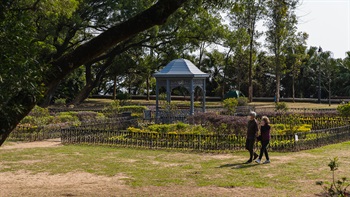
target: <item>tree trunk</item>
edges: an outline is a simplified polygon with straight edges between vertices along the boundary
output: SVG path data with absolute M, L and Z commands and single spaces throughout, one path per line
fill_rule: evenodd
M 275 94 L 276 99 L 275 100 L 277 104 L 280 100 L 280 64 L 279 57 L 277 54 L 276 59 L 276 96 Z
M 2 109 L 0 115 L 0 146 L 2 145 L 10 134 L 12 130 L 14 130 L 19 122 L 32 110 L 36 104 L 36 100 L 35 96 L 30 93 L 31 92 L 21 91 L 18 95 L 12 98 L 6 105 L 5 109 Z M 21 109 L 19 109 L 19 106 L 21 106 Z
M 94 82 L 92 78 L 92 72 L 91 70 L 92 64 L 88 64 L 85 66 L 86 68 L 85 74 L 86 78 L 86 83 L 84 87 L 74 99 L 74 100 L 69 103 L 69 105 L 75 105 L 75 106 L 80 104 L 81 103 L 87 98 L 94 87 Z
M 47 92 L 44 98 L 40 100 L 38 104 L 39 106 L 44 108 L 48 107 L 51 103 L 53 97 L 55 93 L 58 88 L 58 86 L 60 82 L 60 80 L 57 86 L 53 88 L 48 91 Z
M 147 92 L 147 101 L 151 100 L 150 99 L 150 81 L 149 83 L 150 76 L 151 75 L 147 74 L 146 84 L 147 88 L 146 86 Z
M 92 82 L 92 71 L 91 70 L 92 64 L 89 64 L 85 65 L 86 70 L 85 68 L 86 83 L 87 85 L 91 80 Z
M 249 89 L 248 87 L 249 97 L 248 95 L 249 102 L 252 102 L 253 100 L 253 91 L 252 74 L 253 67 L 252 63 L 253 64 L 252 60 L 253 52 L 253 36 L 252 34 L 254 33 L 251 33 L 250 41 L 249 52 L 249 72 L 248 77 Z M 253 31 L 255 30 L 250 30 Z
M 331 106 L 331 78 L 329 78 L 328 85 L 328 91 L 329 95 L 328 96 L 329 106 Z
M 112 62 L 113 58 L 111 58 L 107 60 L 107 62 L 101 68 L 98 72 L 95 79 L 94 80 L 90 79 L 84 87 L 74 99 L 73 101 L 68 104 L 72 105 L 78 105 L 82 103 L 90 94 L 93 89 L 99 84 L 105 73 L 107 69 L 108 69 Z
M 293 72 L 292 79 L 292 90 L 293 104 L 295 101 L 295 77 Z
M 113 100 L 116 100 L 117 94 L 117 75 L 115 75 L 113 86 Z

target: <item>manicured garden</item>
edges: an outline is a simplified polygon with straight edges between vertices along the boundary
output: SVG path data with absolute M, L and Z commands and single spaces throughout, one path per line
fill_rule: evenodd
M 223 102 L 221 111 L 215 111 L 203 113 L 197 113 L 193 116 L 181 120 L 186 122 L 178 122 L 175 117 L 171 124 L 157 123 L 157 119 L 143 119 L 143 112 L 149 108 L 136 105 L 126 105 L 130 102 L 120 101 L 111 102 L 98 111 L 68 111 L 63 111 L 59 112 L 37 107 L 22 122 L 20 127 L 9 137 L 13 140 L 26 140 L 33 141 L 48 138 L 61 137 L 63 143 L 70 144 L 89 144 L 134 147 L 157 149 L 167 149 L 190 150 L 229 152 L 235 150 L 241 150 L 245 148 L 246 117 L 235 115 L 237 105 L 246 105 L 246 99 L 228 99 Z M 337 111 L 307 111 L 295 112 L 283 103 L 276 105 L 274 111 L 259 112 L 258 119 L 263 115 L 269 116 L 272 123 L 272 134 L 271 149 L 277 151 L 298 151 L 350 140 L 350 121 L 347 111 L 347 105 L 340 105 Z M 164 103 L 162 107 L 170 116 L 178 110 L 176 105 L 170 106 Z

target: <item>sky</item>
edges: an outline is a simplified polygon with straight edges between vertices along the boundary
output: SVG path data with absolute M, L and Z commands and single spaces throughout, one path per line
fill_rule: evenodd
M 298 31 L 305 32 L 309 34 L 309 38 L 307 42 L 308 46 L 320 46 L 325 51 L 329 51 L 333 52 L 334 58 L 345 58 L 345 51 L 350 51 L 350 0 L 300 0 L 300 4 L 296 11 L 296 14 L 299 18 Z

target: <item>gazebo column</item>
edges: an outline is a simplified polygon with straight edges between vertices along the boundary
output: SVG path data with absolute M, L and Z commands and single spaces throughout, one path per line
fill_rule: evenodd
M 190 84 L 190 100 L 191 98 L 190 105 L 190 115 L 194 115 L 194 86 L 193 79 L 192 77 Z
M 204 113 L 206 110 L 206 79 L 203 79 L 203 85 L 202 89 L 203 87 L 202 91 L 203 95 L 202 96 L 202 112 Z
M 171 95 L 170 80 L 168 79 L 166 80 L 166 84 L 167 98 L 167 102 L 170 103 L 171 101 Z
M 159 83 L 157 78 L 156 81 L 156 122 L 159 118 Z

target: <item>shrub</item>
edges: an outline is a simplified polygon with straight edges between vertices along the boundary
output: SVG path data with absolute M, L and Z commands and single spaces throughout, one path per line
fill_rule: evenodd
M 337 107 L 337 111 L 343 116 L 350 117 L 350 101 L 349 103 L 340 105 Z
M 56 99 L 54 102 L 55 105 L 62 106 L 66 105 L 66 99 L 64 98 L 58 98 L 60 99 Z
M 119 107 L 119 111 L 120 113 L 124 112 L 139 113 L 143 113 L 143 111 L 148 109 L 147 107 L 143 106 L 132 105 L 130 106 L 125 106 Z
M 27 116 L 26 117 L 22 119 L 21 124 L 34 124 L 35 120 L 35 117 L 29 115 Z
M 97 119 L 98 114 L 97 112 L 89 111 L 80 111 L 78 112 L 73 114 L 74 116 L 78 116 L 76 117 L 81 121 L 88 121 Z
M 350 184 L 346 177 L 341 178 L 341 179 L 336 181 L 335 176 L 335 171 L 338 170 L 339 164 L 338 159 L 336 156 L 333 160 L 332 158 L 330 162 L 328 165 L 330 168 L 331 173 L 332 171 L 332 181 L 330 182 L 317 181 L 316 184 L 321 186 L 326 196 L 332 196 L 343 197 L 350 196 L 350 192 L 347 191 L 347 189 L 350 185 Z
M 153 132 L 162 133 L 166 133 L 171 132 L 175 130 L 174 125 L 175 124 L 153 124 L 155 125 L 151 125 L 147 127 L 148 130 L 152 132 L 153 130 Z
M 286 129 L 284 124 L 271 124 L 271 127 L 276 130 L 285 130 Z
M 56 121 L 56 122 L 60 123 L 64 123 L 71 122 L 71 123 L 79 121 L 78 117 L 76 116 L 75 116 L 68 114 L 61 114 L 55 117 Z
M 288 110 L 287 104 L 284 102 L 279 102 L 275 104 L 275 108 L 277 112 L 278 111 L 287 112 Z
M 228 98 L 224 100 L 223 103 L 223 107 L 227 110 L 230 115 L 233 115 L 235 112 L 236 108 L 238 104 L 238 100 L 234 98 Z
M 114 117 L 118 115 L 120 113 L 126 112 L 137 113 L 143 113 L 143 111 L 148 109 L 147 107 L 143 106 L 133 105 L 125 106 L 121 106 L 121 101 L 117 100 L 116 100 L 112 102 L 107 106 L 106 105 L 102 111 L 102 113 L 108 117 Z M 139 114 L 136 116 L 140 116 Z
M 178 108 L 175 103 L 164 102 L 161 106 L 161 108 L 168 112 L 170 112 L 174 110 L 177 110 Z
M 179 130 L 184 130 L 188 128 L 189 126 L 190 125 L 180 122 L 176 124 L 176 129 Z
M 157 124 L 149 125 L 149 126 L 142 129 L 131 127 L 130 126 L 127 130 L 131 132 L 145 132 L 158 133 L 177 134 L 185 133 L 190 134 L 204 134 L 209 132 L 204 128 L 203 127 L 198 125 L 194 126 L 180 122 L 179 123 L 173 124 Z
M 52 116 L 51 117 L 47 108 L 42 108 L 38 106 L 35 106 L 28 116 L 25 117 L 21 122 L 21 124 L 29 124 L 35 126 L 44 126 L 49 124 L 52 123 L 54 118 Z
M 238 101 L 238 106 L 247 106 L 248 104 L 248 98 L 244 97 L 240 97 L 236 100 Z
M 118 115 L 120 106 L 120 101 L 118 100 L 116 100 L 110 103 L 106 106 L 103 108 L 102 113 L 108 117 L 114 117 Z
M 273 134 L 283 135 L 287 134 L 288 135 L 301 132 L 310 132 L 311 130 L 312 125 L 310 124 L 303 124 L 295 125 L 295 127 L 291 128 L 283 124 L 271 124 L 271 130 Z
M 103 113 L 99 113 L 98 111 L 96 118 L 98 120 L 105 120 L 106 118 L 104 114 Z
M 42 108 L 38 106 L 35 106 L 32 110 L 29 115 L 36 117 L 50 116 L 49 110 L 46 108 Z
M 80 122 L 77 114 L 80 112 L 61 112 L 56 116 L 54 118 L 54 123 L 58 124 L 62 123 L 66 123 L 68 125 L 72 125 L 77 126 L 81 124 L 81 122 Z
M 143 130 L 138 128 L 130 127 L 127 129 L 127 131 L 132 132 L 143 132 Z
M 204 125 L 205 128 L 210 132 L 217 133 L 234 134 L 238 135 L 242 135 L 246 133 L 247 120 L 246 117 L 238 116 L 219 115 L 213 112 L 208 112 L 206 113 L 196 113 L 195 115 L 191 116 L 188 118 L 189 122 L 193 123 L 194 124 Z
M 53 116 L 42 116 L 44 117 L 39 117 L 35 118 L 35 124 L 38 126 L 44 126 L 49 124 L 53 122 L 54 118 Z
M 127 105 L 131 102 L 129 102 L 131 97 L 130 94 L 126 93 L 120 93 L 116 95 L 116 99 L 120 100 L 119 101 L 119 104 L 122 106 Z

